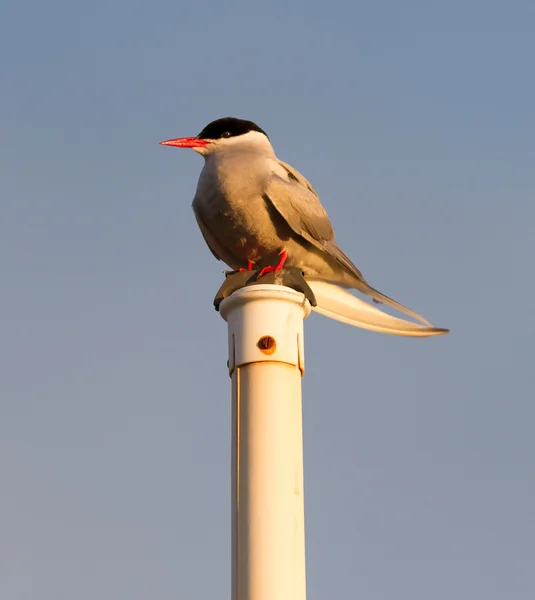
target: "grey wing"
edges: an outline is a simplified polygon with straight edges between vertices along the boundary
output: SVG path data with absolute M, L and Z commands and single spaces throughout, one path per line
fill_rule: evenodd
M 376 302 L 383 302 L 425 323 L 429 324 L 423 317 L 370 286 L 350 259 L 339 247 L 336 243 L 333 229 L 326 212 L 320 202 L 318 195 L 308 181 L 297 171 L 285 163 L 279 161 L 280 165 L 284 168 L 287 174 L 287 179 L 276 173 L 272 173 L 265 195 L 295 233 L 299 235 L 317 248 L 325 252 L 332 258 L 348 273 L 354 277 L 353 287 L 368 295 Z
M 321 250 L 326 252 L 340 264 L 344 269 L 357 278 L 364 281 L 362 274 L 335 242 L 335 235 L 328 216 L 319 199 L 318 195 L 306 178 L 295 169 L 286 163 L 278 161 L 288 175 L 286 180 L 275 172 L 270 179 L 266 195 L 279 213 L 286 221 L 293 231 Z
M 287 179 L 276 173 L 272 174 L 266 191 L 266 195 L 279 213 L 285 220 L 293 231 L 317 247 L 324 249 L 324 242 L 334 240 L 335 235 L 327 213 L 321 204 L 317 194 L 309 182 L 296 170 L 286 163 L 279 161 L 280 166 L 286 171 Z

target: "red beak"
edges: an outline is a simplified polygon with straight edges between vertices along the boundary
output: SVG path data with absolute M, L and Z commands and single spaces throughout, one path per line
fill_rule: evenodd
M 186 137 L 180 138 L 172 139 L 160 142 L 161 145 L 174 146 L 181 148 L 200 148 L 204 147 L 209 143 L 205 140 L 203 140 L 196 137 Z

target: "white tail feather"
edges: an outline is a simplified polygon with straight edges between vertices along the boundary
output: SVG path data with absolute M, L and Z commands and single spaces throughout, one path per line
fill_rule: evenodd
M 450 330 L 422 325 L 394 317 L 363 301 L 338 285 L 319 280 L 311 280 L 307 278 L 307 282 L 310 286 L 317 300 L 317 306 L 312 308 L 315 312 L 350 325 L 377 332 L 395 335 L 413 337 L 426 337 L 446 334 Z

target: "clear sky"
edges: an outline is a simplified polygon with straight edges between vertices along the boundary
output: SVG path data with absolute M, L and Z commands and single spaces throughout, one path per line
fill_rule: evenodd
M 534 277 L 535 191 L 535 5 L 534 1 L 281 2 L 245 2 L 4 0 L 0 9 L 0 273 L 2 278 L 0 336 L 0 597 L 6 600 L 183 599 L 230 598 L 230 390 L 226 364 L 226 325 L 211 306 L 225 266 L 212 257 L 198 232 L 190 206 L 203 159 L 194 153 L 158 146 L 160 139 L 197 134 L 210 120 L 230 115 L 254 120 L 269 133 L 278 154 L 310 178 L 330 215 L 340 244 L 374 286 L 453 332 L 448 337 L 426 340 L 401 339 L 354 329 L 316 315 L 307 319 L 304 416 L 308 600 L 359 598 L 373 600 L 530 599 L 535 597 Z

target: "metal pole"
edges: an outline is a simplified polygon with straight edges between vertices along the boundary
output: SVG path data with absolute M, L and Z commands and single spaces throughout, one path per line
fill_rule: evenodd
M 302 294 L 286 287 L 275 285 L 254 285 L 239 290 L 221 303 L 220 312 L 228 323 L 229 339 L 229 369 L 232 383 L 232 600 L 305 600 L 306 596 L 301 378 L 304 371 L 303 321 L 310 312 L 310 306 Z

